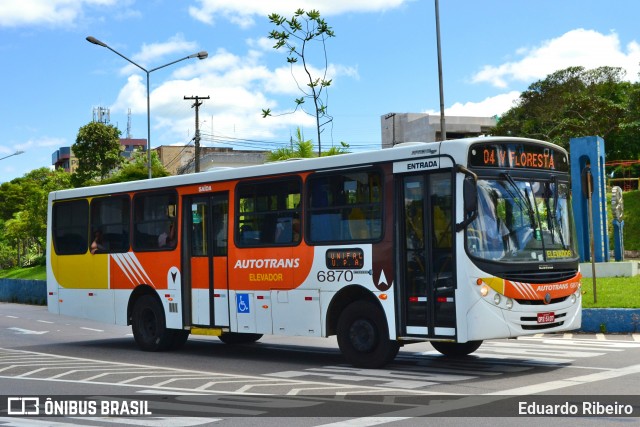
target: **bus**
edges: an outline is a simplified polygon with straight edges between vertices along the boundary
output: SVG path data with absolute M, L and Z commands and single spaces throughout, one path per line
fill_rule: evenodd
M 575 330 L 581 325 L 581 277 L 571 210 L 568 153 L 560 147 L 544 141 L 506 137 L 487 137 L 426 143 L 404 143 L 388 149 L 235 168 L 219 168 L 201 173 L 51 192 L 48 200 L 47 287 L 49 312 L 131 326 L 136 344 L 144 351 L 178 350 L 191 335 L 213 335 L 228 344 L 250 344 L 267 335 L 335 337 L 342 355 L 354 367 L 379 368 L 392 361 L 404 343 L 429 342 L 442 355 L 457 357 L 473 353 L 484 340 Z

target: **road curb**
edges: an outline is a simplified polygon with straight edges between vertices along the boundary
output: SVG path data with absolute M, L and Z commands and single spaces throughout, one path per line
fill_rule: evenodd
M 0 279 L 0 302 L 6 302 L 39 305 L 46 305 L 47 299 L 46 280 L 8 279 Z
M 606 308 L 601 308 L 597 309 L 593 308 L 589 309 L 584 308 L 582 311 L 582 325 L 580 331 L 592 333 L 636 333 L 640 331 L 640 309 Z

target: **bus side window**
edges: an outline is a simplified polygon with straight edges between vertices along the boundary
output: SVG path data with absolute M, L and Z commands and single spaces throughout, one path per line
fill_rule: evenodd
M 138 251 L 171 250 L 175 249 L 177 242 L 177 225 L 176 221 L 177 203 L 177 197 L 175 192 L 163 192 L 159 193 L 147 193 L 139 194 L 134 197 L 134 216 L 133 225 L 134 229 L 133 242 L 133 248 Z M 172 224 L 174 225 L 173 236 L 170 236 Z
M 300 216 L 301 184 L 299 177 L 295 177 L 277 181 L 264 181 L 239 184 L 237 192 L 238 204 L 236 225 L 237 245 L 241 247 L 264 246 L 294 245 L 300 242 L 299 220 Z M 293 230 L 297 227 L 297 231 Z
M 86 199 L 63 202 L 56 202 L 53 206 L 53 230 L 52 230 L 54 249 L 57 255 L 67 255 L 82 254 L 86 253 L 88 249 L 89 229 L 89 204 Z
M 380 174 L 378 171 L 365 171 L 361 170 L 356 172 L 329 174 L 324 173 L 312 175 L 308 180 L 308 217 L 310 234 L 309 239 L 312 243 L 376 240 L 382 236 L 382 202 L 380 196 L 382 194 Z
M 128 196 L 117 196 L 113 197 L 106 197 L 94 198 L 91 202 L 91 229 L 95 232 L 99 231 L 101 234 L 101 248 L 98 252 L 107 253 L 117 253 L 128 252 L 129 246 L 130 200 Z

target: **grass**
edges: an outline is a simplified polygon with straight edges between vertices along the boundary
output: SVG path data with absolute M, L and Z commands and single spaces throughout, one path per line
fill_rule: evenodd
M 622 277 L 596 278 L 597 305 L 593 303 L 593 290 L 591 278 L 582 278 L 583 297 L 582 302 L 584 308 L 640 308 L 640 276 Z M 46 266 L 37 266 L 29 268 L 14 268 L 6 270 L 0 270 L 0 278 L 42 280 L 46 280 Z
M 624 222 L 624 247 L 628 250 L 640 250 L 640 233 L 637 231 L 640 230 L 640 191 L 623 192 L 624 208 L 624 214 L 623 218 Z M 613 248 L 613 232 L 612 227 L 609 234 L 611 250 Z M 609 213 L 608 224 L 612 223 L 611 209 L 606 210 Z M 608 201 L 610 207 L 610 198 Z
M 582 285 L 583 293 L 582 304 L 583 308 L 640 308 L 640 276 L 632 277 L 616 277 L 600 278 L 596 277 L 596 287 L 597 304 L 593 304 L 593 282 L 591 278 L 582 278 Z
M 4 270 L 0 270 L 0 278 L 13 279 L 45 280 L 46 280 L 46 266 L 36 266 L 34 267 L 24 268 L 16 267 L 9 269 Z

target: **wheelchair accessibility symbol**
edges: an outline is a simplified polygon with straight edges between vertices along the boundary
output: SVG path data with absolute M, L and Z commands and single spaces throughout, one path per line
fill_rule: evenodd
M 239 313 L 243 313 L 247 314 L 250 313 L 249 296 L 249 294 L 236 294 L 237 312 Z

